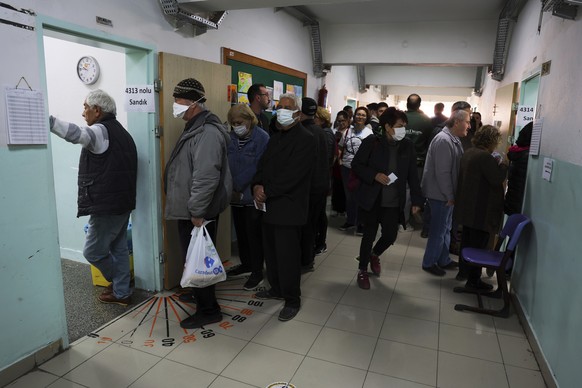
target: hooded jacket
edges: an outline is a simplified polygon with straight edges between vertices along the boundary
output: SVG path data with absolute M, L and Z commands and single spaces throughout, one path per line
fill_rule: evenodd
M 229 135 L 218 117 L 206 109 L 195 116 L 186 123 L 184 131 L 177 142 L 167 164 L 164 177 L 166 197 L 165 217 L 169 220 L 189 219 L 193 217 L 209 219 L 214 218 L 229 205 L 232 188 L 232 180 L 227 157 L 227 145 L 229 141 Z

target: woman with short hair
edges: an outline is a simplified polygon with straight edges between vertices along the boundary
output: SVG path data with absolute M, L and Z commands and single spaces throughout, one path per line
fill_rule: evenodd
M 501 134 L 498 128 L 490 125 L 485 125 L 476 131 L 472 140 L 473 146 L 464 153 L 461 159 L 453 217 L 458 224 L 462 225 L 461 251 L 466 247 L 479 248 L 483 249 L 488 247 L 490 238 L 499 232 L 502 223 L 504 203 L 504 188 L 503 184 L 506 178 L 508 166 L 502 157 L 495 150 L 501 140 Z M 467 278 L 466 288 L 486 291 L 492 289 L 491 285 L 480 280 L 481 274 L 481 268 L 468 265 L 461 256 L 459 262 L 459 270 L 458 279 Z

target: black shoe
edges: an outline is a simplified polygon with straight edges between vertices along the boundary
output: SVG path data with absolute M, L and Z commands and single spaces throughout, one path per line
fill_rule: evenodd
M 279 321 L 288 321 L 294 318 L 298 313 L 300 309 L 298 308 L 291 307 L 285 306 L 281 311 L 278 317 Z
M 466 281 L 467 279 L 467 275 L 460 272 L 456 275 L 455 279 L 459 281 Z
M 263 278 L 262 274 L 258 275 L 251 274 L 251 275 L 248 279 L 243 286 L 243 289 L 248 291 L 252 291 L 258 288 L 263 282 Z
M 480 280 L 476 281 L 478 282 L 473 282 L 467 281 L 466 285 L 465 283 L 465 288 L 470 290 L 477 291 L 490 291 L 493 289 L 493 285 L 484 282 Z
M 261 290 L 256 293 L 255 296 L 256 299 L 266 300 L 271 299 L 282 300 L 283 298 L 279 296 L 277 296 L 271 293 L 271 290 Z
M 355 233 L 357 237 L 358 236 L 363 236 L 364 232 L 363 234 L 363 227 L 362 225 L 358 225 L 358 226 Z
M 420 236 L 422 238 L 428 238 L 429 234 L 427 231 L 421 231 Z
M 239 265 L 228 271 L 226 273 L 228 277 L 232 277 L 244 275 L 247 275 L 251 273 L 251 270 L 246 267 L 242 265 Z
M 315 271 L 314 270 L 314 263 L 312 262 L 311 264 L 305 265 L 301 267 L 301 274 L 304 274 Z
M 326 252 L 327 252 L 327 245 L 325 244 L 321 245 L 323 246 L 317 247 L 315 248 L 314 252 L 316 256 L 320 255 Z
M 222 313 L 218 313 L 210 315 L 200 314 L 196 313 L 181 321 L 180 324 L 181 327 L 187 329 L 193 329 L 197 328 L 214 323 L 220 322 L 222 319 Z
M 193 293 L 182 293 L 184 294 L 180 294 L 178 298 L 179 300 L 180 301 L 186 303 L 191 303 L 196 304 L 196 299 Z
M 431 274 L 438 276 L 443 276 L 447 273 L 436 264 L 433 265 L 433 266 L 426 268 L 427 267 L 422 267 L 423 270 Z
M 458 262 L 454 261 L 451 261 L 451 262 L 444 266 L 440 266 L 440 268 L 447 270 L 450 270 L 458 268 L 459 266 Z
M 354 228 L 354 225 L 347 222 L 345 223 L 341 226 L 340 225 L 339 230 L 343 231 L 347 231 L 349 229 Z

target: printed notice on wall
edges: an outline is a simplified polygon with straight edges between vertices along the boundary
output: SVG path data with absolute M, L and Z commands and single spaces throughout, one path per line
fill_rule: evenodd
M 534 121 L 534 106 L 523 105 L 519 106 L 518 110 L 517 115 L 516 125 L 522 127 L 529 123 L 529 122 Z
M 134 85 L 130 86 L 126 86 L 125 91 L 125 110 L 128 112 L 155 112 L 155 98 L 153 85 Z
M 45 115 L 44 97 L 41 91 L 11 88 L 6 87 L 6 102 L 8 137 L 8 144 L 16 145 L 39 144 L 47 144 L 48 140 L 48 120 Z
M 541 138 L 541 133 L 543 125 L 543 118 L 539 118 L 534 121 L 532 130 L 532 134 L 531 139 L 529 154 L 535 156 L 539 155 L 540 144 Z
M 553 159 L 548 158 L 544 158 L 543 170 L 542 175 L 543 179 L 549 182 L 551 181 L 552 174 L 553 168 Z

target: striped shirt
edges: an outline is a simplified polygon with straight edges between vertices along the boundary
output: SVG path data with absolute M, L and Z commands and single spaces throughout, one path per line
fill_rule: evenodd
M 76 144 L 80 144 L 89 151 L 95 154 L 101 154 L 107 151 L 109 144 L 109 135 L 107 130 L 104 125 L 97 123 L 90 126 L 78 126 L 75 124 L 66 122 L 55 117 L 50 129 L 53 133 L 71 143 Z

